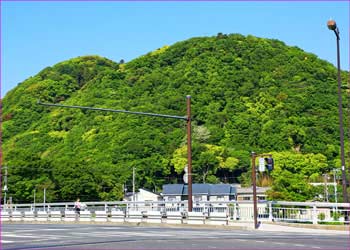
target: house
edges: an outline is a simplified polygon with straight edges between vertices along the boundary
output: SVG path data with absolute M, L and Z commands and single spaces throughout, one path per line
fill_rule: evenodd
M 217 185 L 212 185 L 210 190 L 209 197 L 209 201 L 228 201 L 235 200 L 237 195 L 237 189 L 235 186 L 227 184 L 215 184 Z
M 165 202 L 176 202 L 184 200 L 183 195 L 184 184 L 165 184 L 167 185 L 163 185 L 163 191 L 161 194 Z
M 238 184 L 193 184 L 192 187 L 193 202 L 208 201 L 215 201 L 213 202 L 222 201 L 253 201 L 253 187 L 247 187 L 243 188 Z M 188 199 L 188 189 L 187 185 L 183 184 L 167 184 L 163 186 L 163 191 L 161 194 L 163 197 L 164 201 L 182 201 Z M 267 196 L 266 191 L 270 189 L 269 187 L 257 187 L 257 201 L 267 201 Z
M 226 201 L 235 200 L 236 196 L 236 187 L 230 184 L 193 184 L 192 187 L 193 202 L 210 201 Z M 188 200 L 188 185 L 182 184 L 167 184 L 163 186 L 163 190 L 162 195 L 165 202 L 169 201 L 171 202 Z
M 252 201 L 253 199 L 253 187 L 244 188 L 240 187 L 238 188 L 237 189 L 237 201 Z M 258 187 L 256 188 L 257 194 L 257 200 L 260 201 L 266 201 L 267 199 L 266 191 L 270 189 L 269 187 Z
M 124 201 L 128 201 L 143 202 L 161 201 L 162 199 L 160 195 L 149 191 L 144 189 L 140 188 L 138 192 L 135 192 L 135 200 L 133 194 L 134 193 L 130 192 L 126 193 L 124 197 Z

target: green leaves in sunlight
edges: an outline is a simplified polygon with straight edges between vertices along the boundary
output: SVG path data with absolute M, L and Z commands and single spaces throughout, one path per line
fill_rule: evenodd
M 303 200 L 313 199 L 314 191 L 309 183 L 320 181 L 320 176 L 339 166 L 339 141 L 336 70 L 333 65 L 296 47 L 287 46 L 281 41 L 237 34 L 220 34 L 216 36 L 191 38 L 150 52 L 129 62 L 122 60 L 118 63 L 99 56 L 81 56 L 48 67 L 21 83 L 7 94 L 2 101 L 2 135 L 3 165 L 8 166 L 8 195 L 12 196 L 14 202 L 30 202 L 33 197 L 33 189 L 41 198 L 45 187 L 48 202 L 74 200 L 79 196 L 83 200 L 121 200 L 125 191 L 132 191 L 132 168 L 136 173 L 136 188 L 145 188 L 159 193 L 164 183 L 182 183 L 183 170 L 187 162 L 186 129 L 185 121 L 133 115 L 60 108 L 44 107 L 37 104 L 38 99 L 44 102 L 166 114 L 180 116 L 186 116 L 186 96 L 191 95 L 193 143 L 192 153 L 194 182 L 219 183 L 240 183 L 244 186 L 250 186 L 250 152 L 273 152 L 276 166 L 268 180 L 271 188 L 270 199 Z M 349 100 L 344 93 L 344 114 L 348 114 Z M 345 115 L 344 125 L 348 126 L 350 115 Z M 345 83 L 348 72 L 341 72 Z M 350 145 L 346 142 L 346 151 Z

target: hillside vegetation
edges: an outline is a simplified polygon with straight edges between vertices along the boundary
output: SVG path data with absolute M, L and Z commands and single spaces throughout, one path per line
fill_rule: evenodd
M 182 183 L 183 168 L 186 163 L 186 121 L 132 115 L 39 106 L 36 101 L 125 110 L 149 112 L 182 116 L 186 116 L 186 95 L 192 95 L 193 131 L 193 169 L 195 182 L 250 184 L 250 152 L 273 153 L 275 160 L 275 171 L 258 176 L 259 184 L 272 186 L 271 199 L 303 201 L 313 199 L 319 191 L 307 183 L 322 180 L 322 175 L 339 166 L 339 136 L 336 67 L 296 47 L 285 46 L 284 42 L 236 34 L 226 35 L 220 33 L 216 36 L 194 38 L 161 48 L 126 63 L 122 59 L 119 63 L 97 56 L 84 56 L 68 60 L 44 69 L 36 75 L 24 81 L 6 95 L 3 101 L 2 145 L 3 151 L 3 165 L 8 166 L 8 196 L 12 196 L 14 202 L 32 202 L 35 188 L 37 201 L 41 201 L 46 188 L 47 201 L 74 200 L 77 196 L 84 200 L 121 200 L 125 188 L 131 191 L 132 167 L 136 167 L 136 185 L 154 191 L 160 191 L 163 183 Z M 344 109 L 348 105 L 344 90 Z M 344 83 L 348 72 L 342 72 Z M 347 125 L 350 119 L 345 115 Z

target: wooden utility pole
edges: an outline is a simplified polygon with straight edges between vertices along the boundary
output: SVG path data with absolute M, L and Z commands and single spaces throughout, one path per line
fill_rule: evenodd
M 253 202 L 254 224 L 254 228 L 256 229 L 259 227 L 257 219 L 258 215 L 257 200 L 257 196 L 256 179 L 256 174 L 257 174 L 255 162 L 257 157 L 265 157 L 267 156 L 271 158 L 273 156 L 270 154 L 259 154 L 259 155 L 254 152 L 251 153 L 252 161 L 252 176 L 253 194 Z M 273 165 L 273 161 L 272 159 L 272 163 Z M 272 167 L 273 169 L 273 166 Z

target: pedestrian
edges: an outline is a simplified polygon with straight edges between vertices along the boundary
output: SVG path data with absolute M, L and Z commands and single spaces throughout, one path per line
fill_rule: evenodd
M 74 209 L 76 213 L 80 216 L 81 205 L 79 197 L 74 204 Z

